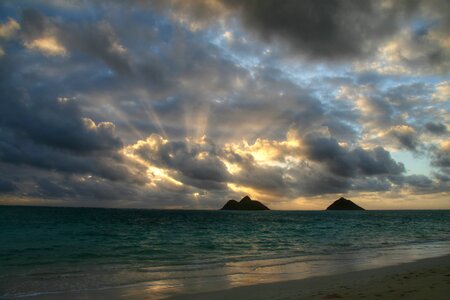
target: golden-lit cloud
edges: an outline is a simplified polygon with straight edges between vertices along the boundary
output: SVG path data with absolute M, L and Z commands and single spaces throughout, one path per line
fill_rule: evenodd
M 245 140 L 239 143 L 229 143 L 225 145 L 225 147 L 240 155 L 250 155 L 258 164 L 265 165 L 277 165 L 284 162 L 288 157 L 297 157 L 301 155 L 301 141 L 295 130 L 289 130 L 285 140 L 277 141 L 279 140 L 272 140 L 261 138 L 257 138 L 253 144 L 250 144 Z
M 436 85 L 436 90 L 434 94 L 433 93 L 433 98 L 439 100 L 437 101 L 441 101 L 446 102 L 450 100 L 450 81 L 445 81 Z
M 0 24 L 0 42 L 3 40 L 6 41 L 14 37 L 16 34 L 20 29 L 20 25 L 16 20 L 12 18 L 8 18 L 8 20 L 4 23 Z M 5 51 L 0 43 L 0 57 L 0 58 L 4 56 L 5 55 Z
M 0 39 L 9 39 L 15 35 L 20 29 L 20 25 L 17 21 L 12 18 L 8 18 L 8 19 L 9 20 L 2 24 L 0 24 Z
M 67 51 L 65 47 L 60 43 L 58 41 L 55 37 L 51 36 L 45 36 L 47 37 L 38 38 L 28 42 L 25 42 L 25 45 L 28 49 L 38 51 L 46 55 L 59 56 L 63 56 L 67 54 Z
M 169 185 L 179 187 L 183 186 L 183 183 L 177 180 L 170 176 L 170 170 L 160 167 L 154 165 L 150 161 L 149 157 L 139 155 L 138 151 L 145 151 L 146 155 L 152 155 L 152 153 L 157 152 L 160 145 L 168 144 L 168 140 L 165 139 L 158 135 L 154 134 L 149 137 L 145 140 L 140 140 L 135 143 L 124 148 L 124 154 L 129 158 L 136 161 L 145 166 L 147 170 L 146 173 L 148 180 L 148 185 L 152 188 L 156 188 L 162 185 Z

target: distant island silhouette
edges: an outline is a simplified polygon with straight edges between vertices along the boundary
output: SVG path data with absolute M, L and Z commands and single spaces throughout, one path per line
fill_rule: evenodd
M 349 200 L 342 197 L 337 200 L 333 202 L 330 206 L 328 206 L 326 210 L 365 210 L 365 209 L 357 205 L 350 200 Z
M 269 208 L 260 202 L 255 200 L 253 200 L 248 196 L 244 196 L 239 202 L 235 200 L 230 200 L 225 204 L 221 210 L 270 210 Z

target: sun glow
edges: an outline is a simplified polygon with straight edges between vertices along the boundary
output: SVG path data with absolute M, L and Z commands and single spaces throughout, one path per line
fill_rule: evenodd
M 242 195 L 252 195 L 252 198 L 255 199 L 260 200 L 269 201 L 273 199 L 273 195 L 269 195 L 261 192 L 258 190 L 245 186 L 232 183 L 228 183 L 227 186 L 233 191 Z
M 232 163 L 224 159 L 220 159 L 224 164 L 227 169 L 227 170 L 230 174 L 234 175 L 240 172 L 242 169 L 239 165 Z
M 226 145 L 230 150 L 243 156 L 251 155 L 256 162 L 261 165 L 277 166 L 284 165 L 287 159 L 293 157 L 298 157 L 301 152 L 301 148 L 302 146 L 300 138 L 298 138 L 297 134 L 294 130 L 290 130 L 287 134 L 286 139 L 281 141 L 272 140 L 260 138 L 256 139 L 253 144 L 249 144 L 247 140 L 244 140 L 240 143 L 231 143 Z M 237 169 L 229 164 L 225 163 L 228 169 Z
M 172 185 L 179 186 L 179 187 L 184 185 L 183 183 L 177 180 L 170 176 L 169 171 L 162 168 L 157 167 L 144 160 L 138 156 L 133 153 L 134 150 L 138 149 L 139 145 L 146 143 L 152 146 L 156 146 L 156 141 L 150 137 L 145 141 L 139 141 L 135 144 L 127 147 L 123 150 L 123 154 L 129 158 L 142 165 L 143 165 L 147 168 L 146 173 L 148 180 L 148 185 L 155 187 L 160 183 L 168 183 Z M 161 138 L 163 143 L 167 143 L 167 140 Z
M 183 183 L 169 176 L 167 171 L 161 168 L 159 168 L 149 165 L 147 171 L 147 177 L 152 180 L 151 184 L 155 185 L 157 181 L 158 182 L 165 181 L 178 186 L 183 186 Z

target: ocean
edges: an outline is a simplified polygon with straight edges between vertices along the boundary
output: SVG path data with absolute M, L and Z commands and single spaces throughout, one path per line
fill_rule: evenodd
M 143 285 L 157 299 L 179 293 L 222 289 L 242 285 L 293 279 L 400 263 L 428 257 L 450 254 L 450 211 L 205 211 L 122 209 L 0 206 L 0 298 L 8 298 Z

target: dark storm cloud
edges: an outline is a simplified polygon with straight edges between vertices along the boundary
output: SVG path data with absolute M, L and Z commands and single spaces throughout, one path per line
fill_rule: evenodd
M 331 176 L 327 174 L 312 174 L 308 173 L 310 174 L 305 174 L 304 178 L 301 182 L 296 188 L 298 188 L 297 194 L 304 196 L 314 196 L 327 194 L 344 193 L 349 191 L 351 187 L 351 181 L 347 180 L 344 178 Z
M 241 10 L 245 23 L 254 28 L 265 38 L 275 38 L 280 37 L 290 42 L 297 48 L 312 56 L 318 57 L 337 58 L 360 55 L 371 49 L 375 39 L 379 39 L 387 35 L 396 28 L 399 16 L 393 11 L 382 12 L 376 2 L 364 1 L 339 1 L 335 0 L 329 1 L 275 1 L 271 0 L 255 1 L 245 1 L 223 0 L 227 4 Z
M 384 177 L 366 177 L 364 178 L 355 178 L 352 183 L 351 190 L 369 192 L 378 192 L 389 191 L 392 187 L 392 183 L 388 178 Z
M 407 189 L 411 192 L 415 194 L 424 194 L 431 193 L 448 192 L 450 189 L 450 187 L 446 181 L 446 175 L 439 173 L 435 173 L 430 176 L 420 175 L 416 174 L 404 176 L 398 176 L 390 178 L 390 180 L 399 186 Z
M 433 182 L 431 179 L 426 176 L 422 175 L 409 175 L 411 176 L 407 176 L 405 180 L 407 184 L 418 189 L 428 189 L 432 188 Z
M 397 127 L 393 129 L 390 131 L 390 135 L 391 135 L 400 143 L 401 147 L 405 148 L 411 151 L 416 151 L 419 145 L 419 141 L 416 132 L 409 127 L 401 126 L 402 127 Z
M 347 177 L 353 177 L 359 174 L 364 175 L 395 175 L 403 173 L 405 169 L 403 164 L 397 162 L 391 158 L 390 153 L 381 147 L 377 147 L 369 151 L 359 148 L 349 150 L 340 146 L 335 138 L 319 137 L 312 135 L 308 135 L 305 140 L 306 154 L 308 158 L 314 161 L 324 163 L 331 172 L 337 175 Z
M 101 22 L 94 25 L 82 27 L 78 25 L 75 27 L 63 27 L 59 37 L 63 44 L 70 50 L 77 50 L 104 61 L 112 69 L 120 74 L 127 74 L 131 73 L 131 67 L 125 52 L 126 50 L 121 47 L 113 30 L 109 24 L 105 22 Z
M 298 180 L 289 183 L 293 197 L 302 196 L 314 196 L 327 194 L 346 193 L 350 191 L 378 192 L 383 191 L 388 191 L 391 189 L 392 185 L 391 181 L 387 178 L 380 176 L 372 177 L 368 176 L 364 176 L 352 178 L 339 176 L 331 173 L 317 165 L 310 166 L 304 165 L 300 165 L 289 173 Z
M 450 144 L 448 141 L 447 144 L 441 147 L 438 146 L 432 147 L 432 164 L 437 167 L 440 168 L 444 169 L 446 168 L 450 168 Z
M 440 123 L 430 122 L 425 124 L 425 128 L 430 132 L 433 134 L 437 135 L 441 135 L 447 132 L 447 128 L 444 124 Z
M 13 192 L 17 190 L 17 187 L 12 181 L 3 179 L 0 178 L 0 193 L 9 193 Z
M 120 148 L 122 144 L 121 140 L 114 135 L 114 125 L 107 123 L 101 123 L 97 125 L 88 119 L 82 120 L 71 108 L 72 104 L 64 104 L 60 105 L 50 101 L 52 105 L 47 105 L 49 101 L 44 100 L 36 105 L 37 102 L 26 104 L 28 106 L 17 106 L 9 105 L 8 101 L 4 101 L 0 107 L 1 111 L 0 115 L 2 119 L 0 124 L 13 130 L 20 135 L 25 135 L 35 142 L 58 148 L 80 153 L 86 153 L 94 151 L 114 150 Z M 20 101 L 14 101 L 15 104 Z
M 364 117 L 364 119 L 378 128 L 388 127 L 396 122 L 395 118 L 396 112 L 390 102 L 386 98 L 375 95 L 366 99 L 364 106 L 368 113 Z
M 131 182 L 143 182 L 140 174 L 141 170 L 138 165 L 133 165 L 133 161 L 127 161 L 127 159 L 116 153 L 100 152 L 91 154 L 61 151 L 61 149 L 50 147 L 44 144 L 38 144 L 28 139 L 21 137 L 20 133 L 3 130 L 0 135 L 1 140 L 0 147 L 0 161 L 20 167 L 26 165 L 50 171 L 56 171 L 65 173 L 82 174 L 86 175 L 93 174 L 112 180 L 121 180 Z
M 446 173 L 435 173 L 434 176 L 436 178 L 437 184 L 441 191 L 449 192 L 450 190 L 450 175 L 449 177 L 450 172 L 447 172 L 443 171 Z
M 22 28 L 21 32 L 26 40 L 32 40 L 40 37 L 44 34 L 48 33 L 48 34 L 52 33 L 49 31 L 55 30 L 54 26 L 50 20 L 36 10 L 32 9 L 25 9 L 22 13 L 22 22 L 21 24 Z
M 354 126 L 345 121 L 330 117 L 329 119 L 325 121 L 323 125 L 327 127 L 331 135 L 337 139 L 341 140 L 350 141 L 354 141 L 358 134 L 358 133 Z
M 114 125 L 110 123 L 102 123 L 96 124 L 91 120 L 82 118 L 80 110 L 77 104 L 72 101 L 35 97 L 10 86 L 4 81 L 0 86 L 0 96 L 2 100 L 0 103 L 0 126 L 5 127 L 13 131 L 17 134 L 25 136 L 37 143 L 45 144 L 51 147 L 59 148 L 81 153 L 86 152 L 109 150 L 113 150 L 123 147 L 120 138 L 116 137 L 114 131 Z M 0 71 L 3 73 L 9 72 L 0 66 Z
M 293 197 L 304 196 L 314 196 L 326 194 L 345 193 L 351 189 L 351 179 L 349 178 L 333 175 L 317 166 L 304 163 L 302 163 L 289 171 L 288 174 L 292 176 L 295 180 L 289 182 L 291 192 Z

